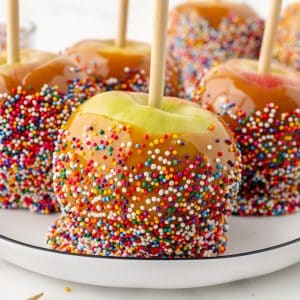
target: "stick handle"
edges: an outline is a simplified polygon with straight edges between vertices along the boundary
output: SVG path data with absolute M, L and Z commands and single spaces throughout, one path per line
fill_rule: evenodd
M 28 300 L 37 300 L 41 299 L 42 296 L 43 298 L 44 293 L 39 293 L 41 294 L 38 294 L 29 298 L 26 299 Z
M 162 99 L 164 94 L 164 83 L 165 71 L 166 49 L 167 26 L 168 12 L 169 0 L 155 0 L 155 8 L 153 21 L 154 25 L 153 35 L 152 39 L 151 60 L 150 79 L 149 96 L 148 103 L 149 105 L 157 108 L 161 108 Z
M 118 24 L 118 28 L 117 37 L 115 41 L 115 45 L 118 47 L 125 47 L 126 43 L 127 24 L 128 12 L 128 8 L 129 0 L 119 0 L 119 9 Z
M 280 18 L 280 14 L 281 10 L 282 0 L 270 0 L 272 1 L 268 19 L 266 23 L 260 55 L 258 65 L 258 72 L 262 74 L 268 73 L 270 71 L 270 67 L 272 58 L 272 52 L 274 44 L 276 31 L 278 26 L 278 23 Z
M 7 3 L 7 63 L 10 64 L 17 62 L 19 62 L 20 58 L 19 57 L 19 1 L 17 0 L 8 0 Z

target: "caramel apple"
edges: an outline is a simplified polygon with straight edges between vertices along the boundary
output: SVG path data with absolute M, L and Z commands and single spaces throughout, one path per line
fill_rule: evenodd
M 42 213 L 48 213 L 59 210 L 55 200 L 52 187 L 52 155 L 58 130 L 66 121 L 74 109 L 87 98 L 97 92 L 97 86 L 87 81 L 84 73 L 80 71 L 79 66 L 75 61 L 68 57 L 58 55 L 47 52 L 32 50 L 21 50 L 20 55 L 20 62 L 5 64 L 5 54 L 0 55 L 0 183 L 0 208 L 25 208 Z
M 106 92 L 91 98 L 78 108 L 60 132 L 54 156 L 54 189 L 63 213 L 49 233 L 48 244 L 52 249 L 74 253 L 116 256 L 147 257 L 191 257 L 214 256 L 224 252 L 226 242 L 227 220 L 231 213 L 232 201 L 238 191 L 240 172 L 240 161 L 239 152 L 230 134 L 216 115 L 200 108 L 197 104 L 182 99 L 163 97 L 162 108 L 158 109 L 147 105 L 148 95 L 139 93 L 113 92 Z
M 175 57 L 180 69 L 180 84 L 186 97 L 191 97 L 192 90 L 196 81 L 201 78 L 205 70 L 229 59 L 237 57 L 258 58 L 261 43 L 264 25 L 263 21 L 250 6 L 245 3 L 238 3 L 223 1 L 187 1 L 177 6 L 171 11 L 168 30 L 168 50 L 169 54 Z
M 241 149 L 243 166 L 241 190 L 235 204 L 235 213 L 242 215 L 278 215 L 291 213 L 297 211 L 300 206 L 300 183 L 299 179 L 300 153 L 300 74 L 293 71 L 281 65 L 272 64 L 269 73 L 261 74 L 257 72 L 258 62 L 253 60 L 234 59 L 218 66 L 209 71 L 204 77 L 200 86 L 196 88 L 194 99 L 202 104 L 210 110 L 221 115 L 231 129 Z

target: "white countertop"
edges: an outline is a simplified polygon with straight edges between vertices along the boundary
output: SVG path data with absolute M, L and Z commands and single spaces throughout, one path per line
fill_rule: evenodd
M 38 29 L 35 38 L 35 47 L 42 50 L 47 50 L 56 51 L 64 49 L 69 46 L 82 39 L 91 38 L 114 38 L 117 28 L 116 20 L 118 0 L 20 0 L 21 19 L 30 19 L 37 25 Z M 151 31 L 153 6 L 151 0 L 130 0 L 130 7 L 128 27 L 128 39 L 139 40 L 149 42 L 151 38 Z M 230 0 L 230 2 L 240 1 L 248 2 L 252 7 L 256 8 L 258 13 L 262 16 L 266 17 L 268 12 L 269 0 Z M 5 15 L 5 4 L 7 0 L 0 0 L 0 19 Z M 171 7 L 185 0 L 169 0 Z M 283 0 L 283 7 L 296 1 L 298 0 Z
M 219 286 L 185 290 L 149 290 L 117 289 L 86 286 L 49 278 L 23 270 L 0 260 L 0 300 L 22 300 L 34 295 L 44 292 L 43 300 L 58 300 L 62 299 L 83 300 L 103 299 L 107 300 L 114 299 L 160 299 L 182 299 L 245 300 L 250 299 L 277 300 L 281 299 L 294 300 L 300 300 L 300 264 L 270 275 Z M 35 42 L 37 49 L 60 50 L 83 38 L 96 37 L 102 38 L 113 36 L 115 31 L 114 20 L 116 13 L 117 0 L 21 0 L 22 16 L 28 19 L 32 19 L 38 26 Z M 151 0 L 132 0 L 129 27 L 129 38 L 150 41 L 151 32 L 152 6 Z M 257 7 L 262 15 L 266 16 L 266 9 L 269 1 L 248 0 L 248 2 Z M 181 0 L 171 0 L 171 5 L 178 4 Z M 4 6 L 5 0 L 0 0 L 0 7 Z M 65 290 L 66 286 L 72 289 L 68 294 Z M 295 1 L 284 0 L 284 5 Z M 1 7 L 0 16 L 5 11 Z
M 240 281 L 224 285 L 210 287 L 180 290 L 164 290 L 130 289 L 124 289 L 97 287 L 77 284 L 49 278 L 33 273 L 26 271 L 0 260 L 0 300 L 24 300 L 32 296 L 44 292 L 43 300 L 62 300 L 66 299 L 75 300 L 114 300 L 118 299 L 127 300 L 157 300 L 177 300 L 181 299 L 214 300 L 270 300 L 300 300 L 300 264 L 278 272 L 269 275 L 247 280 Z M 66 292 L 66 288 L 71 288 L 70 292 Z

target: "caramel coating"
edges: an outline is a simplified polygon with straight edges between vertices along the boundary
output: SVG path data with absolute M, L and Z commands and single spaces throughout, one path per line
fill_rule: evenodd
M 125 76 L 124 68 L 143 70 L 145 71 L 147 76 L 149 74 L 150 60 L 150 46 L 144 43 L 131 41 L 128 41 L 126 46 L 123 48 L 116 47 L 113 40 L 94 40 L 84 40 L 77 43 L 67 50 L 67 54 L 76 59 L 89 75 L 99 78 L 108 78 L 113 77 L 121 79 L 120 77 Z
M 271 101 L 279 107 L 279 113 L 292 111 L 300 106 L 300 73 L 295 72 L 281 65 L 272 65 L 272 74 L 261 74 L 255 73 L 257 69 L 257 61 L 253 60 L 234 59 L 214 68 L 205 75 L 203 79 L 203 85 L 205 88 L 201 97 L 202 101 L 207 105 L 210 110 L 218 113 L 222 113 L 222 106 L 226 105 L 231 102 L 248 116 L 254 111 L 261 110 Z M 226 116 L 226 121 L 237 125 L 232 118 Z
M 218 152 L 222 152 L 223 156 L 221 158 L 222 164 L 226 165 L 226 161 L 234 161 L 236 157 L 236 153 L 227 151 L 224 151 L 224 143 L 219 144 L 211 150 L 207 150 L 206 146 L 215 143 L 215 136 L 221 136 L 225 139 L 230 139 L 230 135 L 223 129 L 221 123 L 216 127 L 214 135 L 190 133 L 178 135 L 178 139 L 182 139 L 186 143 L 184 147 L 180 146 L 175 146 L 172 138 L 167 139 L 164 143 L 159 145 L 160 152 L 164 153 L 173 147 L 177 152 L 177 157 L 183 157 L 188 152 L 191 162 L 199 155 L 203 157 L 205 162 L 211 165 L 216 172 L 216 164 L 215 160 Z M 91 144 L 98 142 L 101 135 L 97 134 L 100 130 L 116 126 L 116 121 L 108 119 L 104 116 L 99 116 L 85 113 L 79 115 L 69 123 L 68 131 L 69 133 L 69 138 L 76 137 L 78 138 L 84 134 L 86 126 L 94 128 L 88 134 L 92 136 L 89 140 Z M 83 149 L 72 151 L 72 143 L 69 139 L 68 146 L 61 151 L 67 156 L 71 151 L 73 154 L 72 158 L 80 165 L 87 166 L 90 161 L 97 162 L 98 166 L 106 165 L 106 170 L 98 170 L 97 176 L 102 179 L 107 174 L 107 170 L 114 169 L 116 165 L 115 162 L 119 157 L 115 154 L 109 159 L 102 156 L 95 152 L 88 151 L 88 148 L 82 143 Z M 123 144 L 131 144 L 133 145 L 146 143 L 145 137 L 146 133 L 136 127 L 128 132 L 122 130 L 117 139 L 113 144 L 113 149 L 121 149 Z M 83 211 L 88 207 L 79 201 L 80 196 L 77 198 L 70 196 L 62 199 L 61 203 L 65 211 Z M 127 156 L 126 165 L 131 166 L 136 166 L 143 161 L 147 160 L 149 156 L 147 153 L 153 147 L 144 147 L 140 155 L 129 155 L 125 151 L 122 155 Z M 89 210 L 97 211 L 97 206 L 102 205 L 102 212 L 108 213 L 110 205 L 103 204 L 101 199 L 89 204 Z M 155 191 L 142 195 L 140 201 L 144 203 L 145 207 L 150 208 L 145 202 L 148 197 L 156 196 Z M 76 182 L 76 178 L 81 176 L 76 170 L 72 175 L 74 182 Z M 150 139 L 159 140 L 163 137 L 159 135 L 156 136 L 152 135 Z M 182 167 L 179 165 L 174 167 L 174 173 L 179 172 Z M 140 167 L 138 171 L 142 173 L 147 171 L 148 167 Z M 85 155 L 80 154 L 84 151 Z M 160 162 L 155 160 L 156 164 Z
M 277 35 L 274 48 L 274 55 L 277 60 L 281 63 L 285 64 L 295 69 L 300 71 L 300 34 L 299 36 L 300 28 L 300 3 L 294 3 L 287 7 L 281 20 L 278 27 Z
M 257 13 L 250 6 L 245 3 L 241 3 L 227 2 L 223 1 L 218 4 L 211 1 L 207 2 L 203 1 L 190 1 L 179 5 L 175 7 L 173 11 L 174 15 L 187 14 L 192 14 L 196 16 L 202 17 L 208 20 L 211 25 L 215 28 L 219 27 L 220 22 L 223 18 L 231 15 L 235 15 L 243 18 L 258 17 Z M 172 32 L 172 22 L 169 27 L 170 32 Z M 176 19 L 176 17 L 172 18 L 171 17 L 171 21 Z
M 87 76 L 84 73 L 78 70 L 79 65 L 72 59 L 66 56 L 58 55 L 53 53 L 42 51 L 25 49 L 20 52 L 21 62 L 13 64 L 6 64 L 6 53 L 2 53 L 0 56 L 0 93 L 10 93 L 11 90 L 21 85 L 25 88 L 29 88 L 39 92 L 43 85 L 47 84 L 51 86 L 58 85 L 61 91 L 66 92 L 68 91 L 68 81 L 74 78 L 83 79 Z

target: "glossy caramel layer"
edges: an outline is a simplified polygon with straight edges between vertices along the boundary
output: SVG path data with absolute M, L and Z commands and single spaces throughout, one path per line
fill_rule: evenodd
M 0 93 L 9 93 L 12 89 L 21 85 L 25 88 L 33 89 L 38 92 L 44 84 L 54 85 L 58 85 L 63 92 L 68 92 L 68 81 L 77 78 L 81 79 L 85 78 L 85 74 L 82 72 L 78 72 L 78 64 L 72 59 L 68 57 L 46 52 L 34 50 L 21 50 L 21 58 L 19 63 L 11 64 L 6 64 L 6 54 L 2 53 L 0 57 Z
M 84 40 L 79 42 L 67 50 L 67 53 L 76 59 L 87 72 L 90 75 L 101 78 L 115 77 L 120 79 L 120 76 L 125 76 L 124 68 L 128 68 L 132 70 L 144 70 L 147 76 L 149 74 L 150 58 L 150 46 L 147 44 L 139 42 L 128 41 L 126 46 L 124 48 L 116 47 L 113 40 Z
M 201 98 L 204 103 L 208 105 L 211 110 L 215 112 L 220 113 L 225 109 L 228 103 L 232 103 L 248 115 L 257 110 L 262 110 L 267 103 L 274 102 L 279 108 L 281 112 L 289 112 L 300 106 L 300 74 L 278 65 L 273 65 L 272 74 L 261 74 L 255 73 L 257 69 L 257 62 L 249 60 L 232 60 L 214 68 L 206 74 L 203 80 L 204 91 Z
M 222 1 L 219 3 L 214 3 L 214 1 L 188 1 L 188 2 L 178 5 L 173 11 L 174 14 L 192 14 L 196 16 L 202 17 L 208 20 L 211 25 L 215 28 L 217 28 L 224 17 L 237 16 L 241 18 L 258 17 L 257 13 L 248 5 L 244 3 L 237 3 Z

